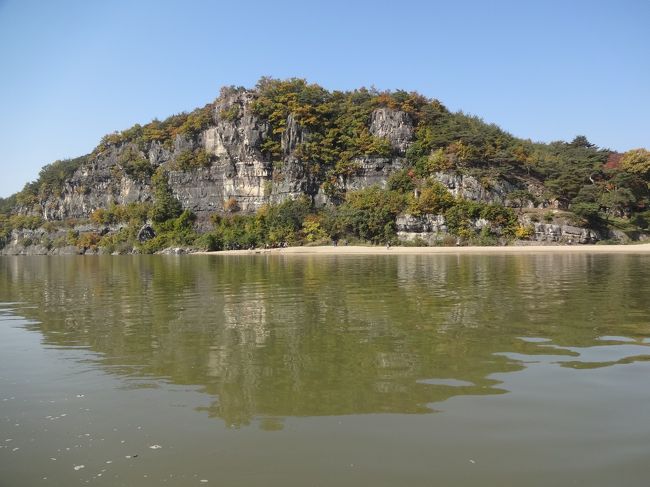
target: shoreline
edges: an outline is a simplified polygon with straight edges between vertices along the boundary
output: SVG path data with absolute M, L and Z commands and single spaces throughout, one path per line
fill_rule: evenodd
M 560 253 L 607 253 L 650 254 L 650 243 L 646 244 L 610 245 L 548 245 L 514 246 L 476 246 L 454 247 L 392 247 L 388 249 L 383 246 L 310 246 L 267 249 L 211 251 L 192 252 L 192 255 L 393 255 L 484 254 L 498 255 L 503 254 L 537 254 Z

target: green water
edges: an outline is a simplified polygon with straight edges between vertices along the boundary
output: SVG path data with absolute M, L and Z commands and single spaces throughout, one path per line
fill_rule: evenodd
M 0 487 L 101 485 L 106 486 L 212 485 L 231 486 L 507 486 L 646 486 L 650 470 L 650 255 L 568 255 L 298 256 L 210 256 L 36 257 L 0 258 Z

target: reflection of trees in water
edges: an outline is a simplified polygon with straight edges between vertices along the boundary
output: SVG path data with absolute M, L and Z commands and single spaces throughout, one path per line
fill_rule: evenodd
M 279 257 L 227 257 L 7 258 L 0 260 L 5 279 L 0 281 L 0 298 L 25 303 L 18 312 L 41 323 L 36 328 L 43 333 L 46 343 L 62 346 L 83 345 L 103 354 L 99 361 L 111 371 L 126 375 L 169 378 L 174 383 L 199 385 L 217 398 L 207 412 L 234 425 L 247 424 L 255 416 L 265 416 L 264 429 L 281 429 L 283 416 L 346 414 L 382 412 L 418 413 L 430 411 L 428 405 L 458 394 L 501 393 L 490 374 L 521 369 L 522 364 L 500 352 L 547 353 L 545 347 L 516 339 L 521 336 L 547 337 L 560 346 L 590 346 L 602 335 L 644 336 L 648 332 L 645 297 L 650 278 L 642 272 L 642 256 L 569 254 L 526 256 Z M 417 381 L 430 378 L 453 378 L 471 383 L 459 386 L 425 384 Z

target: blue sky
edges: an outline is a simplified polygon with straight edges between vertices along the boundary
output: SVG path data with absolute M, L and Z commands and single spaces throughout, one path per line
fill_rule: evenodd
M 106 133 L 201 106 L 215 98 L 223 85 L 253 86 L 260 76 L 304 77 L 329 89 L 377 88 L 415 90 L 440 100 L 452 110 L 462 110 L 497 124 L 515 135 L 540 141 L 569 140 L 581 133 L 598 145 L 622 151 L 650 144 L 650 0 L 572 1 L 338 1 L 184 1 L 158 0 L 66 1 L 0 0 L 0 182 L 0 196 L 7 196 L 37 177 L 40 168 L 51 161 L 88 153 Z

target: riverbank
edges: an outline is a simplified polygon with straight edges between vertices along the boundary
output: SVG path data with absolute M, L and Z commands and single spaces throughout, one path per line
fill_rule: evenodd
M 573 246 L 563 245 L 498 246 L 424 247 L 395 247 L 387 248 L 383 246 L 311 246 L 270 249 L 238 250 L 232 250 L 208 252 L 197 252 L 193 255 L 247 255 L 264 254 L 287 255 L 417 255 L 440 254 L 524 254 L 547 253 L 650 253 L 650 244 L 631 244 L 629 245 L 577 245 Z

